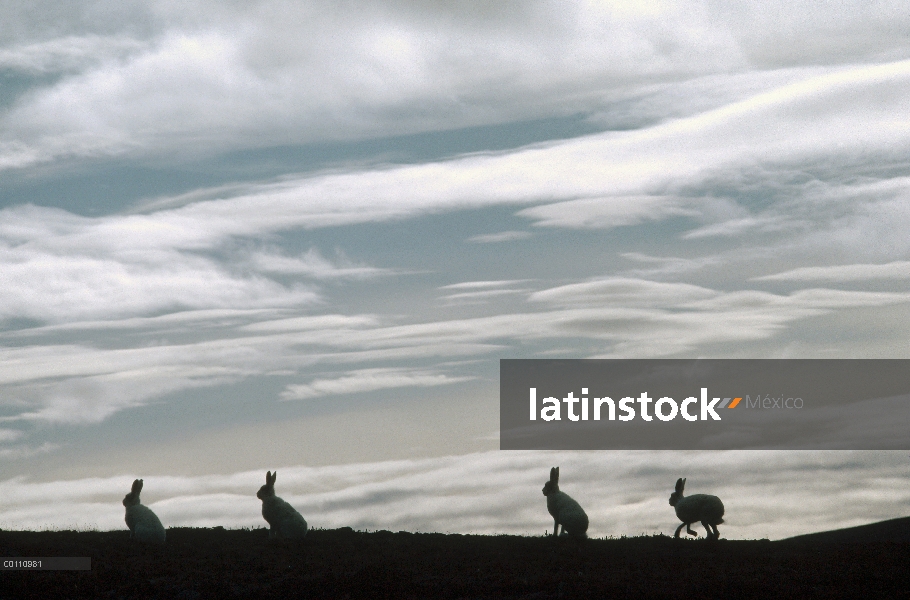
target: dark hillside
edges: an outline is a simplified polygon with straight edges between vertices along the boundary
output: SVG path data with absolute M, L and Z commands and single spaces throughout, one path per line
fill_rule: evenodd
M 910 517 L 903 517 L 855 527 L 796 536 L 783 541 L 790 542 L 813 543 L 866 543 L 893 542 L 910 543 Z
M 518 598 L 542 600 L 553 598 L 810 598 L 907 597 L 910 543 L 887 541 L 845 543 L 845 533 L 824 544 L 758 541 L 721 540 L 713 544 L 702 540 L 677 540 L 664 536 L 577 541 L 537 537 L 358 532 L 348 529 L 311 531 L 304 542 L 268 541 L 266 530 L 168 529 L 166 546 L 157 548 L 130 543 L 127 532 L 0 532 L 0 555 L 8 557 L 91 556 L 92 571 L 0 572 L 0 598 L 266 598 L 277 600 L 296 598 Z

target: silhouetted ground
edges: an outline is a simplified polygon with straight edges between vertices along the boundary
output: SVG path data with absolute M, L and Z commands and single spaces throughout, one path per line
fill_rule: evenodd
M 348 529 L 311 531 L 303 542 L 269 541 L 266 529 L 242 530 L 169 528 L 165 547 L 146 546 L 129 541 L 127 532 L 0 532 L 0 556 L 91 556 L 92 571 L 0 572 L 0 598 L 170 598 L 186 600 L 209 598 L 514 598 L 530 599 L 640 597 L 653 598 L 907 598 L 910 593 L 910 518 L 782 541 L 677 540 L 664 536 L 578 541 L 562 538 L 363 532 Z M 868 539 L 870 530 L 886 532 L 903 531 L 903 537 L 897 536 Z M 861 531 L 851 543 L 850 532 Z
M 888 542 L 901 542 L 910 543 L 910 517 L 903 517 L 860 526 L 797 536 L 787 539 L 788 542 L 825 543 L 865 543 Z

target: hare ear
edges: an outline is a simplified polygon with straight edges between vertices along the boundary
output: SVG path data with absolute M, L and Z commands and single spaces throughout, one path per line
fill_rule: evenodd
M 675 490 L 677 493 L 681 493 L 683 491 L 685 483 L 685 479 L 681 478 L 679 478 L 676 483 Z
M 135 479 L 132 485 L 131 492 L 131 493 L 135 494 L 139 494 L 143 486 L 143 480 L 139 479 Z
M 559 475 L 559 467 L 555 467 L 551 469 L 551 474 L 550 478 L 552 482 L 557 483 L 558 483 Z

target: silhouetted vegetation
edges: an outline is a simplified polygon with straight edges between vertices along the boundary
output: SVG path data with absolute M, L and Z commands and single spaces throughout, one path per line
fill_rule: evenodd
M 811 598 L 899 597 L 907 592 L 910 557 L 910 518 L 868 526 L 853 543 L 849 532 L 864 529 L 842 530 L 826 542 L 824 536 L 772 542 L 765 540 L 675 540 L 668 536 L 578 540 L 570 538 L 376 532 L 360 532 L 349 529 L 311 530 L 304 540 L 269 540 L 267 529 L 239 530 L 188 528 L 169 528 L 165 546 L 145 545 L 129 540 L 129 531 L 103 532 L 86 531 L 0 532 L 0 553 L 4 556 L 92 556 L 92 571 L 3 572 L 0 576 L 0 598 L 271 598 L 525 598 L 529 599 L 639 597 L 671 598 Z M 872 541 L 867 537 L 875 530 L 886 533 Z

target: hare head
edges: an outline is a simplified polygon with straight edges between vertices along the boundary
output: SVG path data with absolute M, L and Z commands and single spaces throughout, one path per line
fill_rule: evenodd
M 671 506 L 675 506 L 683 496 L 683 492 L 686 480 L 683 478 L 679 478 L 676 483 L 675 490 L 671 495 L 669 499 L 669 503 Z
M 559 492 L 558 482 L 559 476 L 559 467 L 552 467 L 550 473 L 550 480 L 546 483 L 542 489 L 543 495 L 547 496 L 552 493 Z
M 122 504 L 126 507 L 138 505 L 140 504 L 140 493 L 143 486 L 143 479 L 137 479 L 133 481 L 131 492 L 124 497 Z
M 274 473 L 268 471 L 266 477 L 266 484 L 260 488 L 256 495 L 261 500 L 262 500 L 268 497 L 275 497 L 274 484 L 277 477 L 277 471 Z

